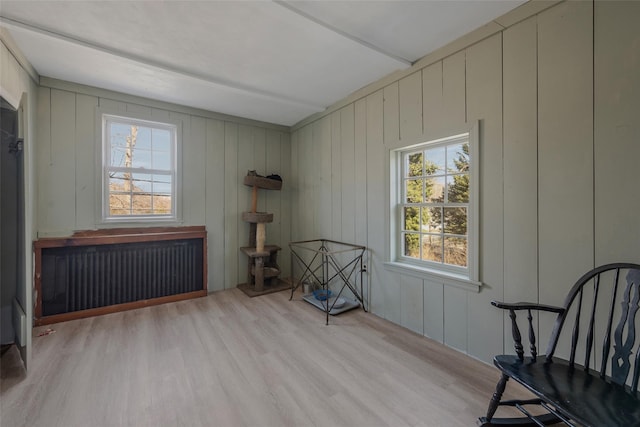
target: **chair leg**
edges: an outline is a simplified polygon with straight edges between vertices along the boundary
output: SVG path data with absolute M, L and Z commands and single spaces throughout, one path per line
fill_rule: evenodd
M 492 397 L 488 408 L 486 417 L 487 421 L 491 421 L 498 407 L 505 389 L 509 377 L 503 373 L 496 386 L 496 389 Z

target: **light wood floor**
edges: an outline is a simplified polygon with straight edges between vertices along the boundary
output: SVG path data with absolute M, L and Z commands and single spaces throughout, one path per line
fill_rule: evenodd
M 36 337 L 47 326 L 34 329 L 32 362 L 28 377 L 17 363 L 17 352 L 14 348 L 2 357 L 2 371 L 0 425 L 4 427 L 25 426 L 69 427 L 108 426 L 473 426 L 476 418 L 484 412 L 499 375 L 493 368 L 361 310 L 355 310 L 330 318 L 330 326 L 325 326 L 323 313 L 296 297 L 290 303 L 287 291 L 250 299 L 236 288 L 203 298 L 53 325 L 54 334 Z

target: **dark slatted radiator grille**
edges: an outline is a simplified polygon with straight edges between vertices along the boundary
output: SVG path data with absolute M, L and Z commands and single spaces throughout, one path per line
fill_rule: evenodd
M 87 232 L 68 239 L 43 239 L 35 243 L 36 257 L 36 288 L 37 294 L 36 323 L 41 324 L 132 308 L 150 304 L 206 295 L 206 232 L 203 228 L 187 227 L 182 229 L 172 229 L 168 232 L 159 232 L 143 234 L 101 235 L 96 232 Z
M 42 307 L 44 316 L 65 313 L 190 292 L 202 289 L 202 249 L 201 240 L 193 239 L 162 242 L 121 244 L 81 247 L 44 249 L 42 256 Z
M 135 243 L 81 247 L 44 249 L 42 256 L 42 309 L 45 316 L 76 311 L 190 292 L 202 289 L 202 241 L 195 239 L 163 242 Z

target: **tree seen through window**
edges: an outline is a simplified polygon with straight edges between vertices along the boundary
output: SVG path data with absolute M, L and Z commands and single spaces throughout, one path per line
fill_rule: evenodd
M 464 267 L 468 266 L 468 226 L 470 161 L 468 140 L 465 138 L 434 146 L 426 145 L 417 150 L 402 153 L 403 163 L 403 196 L 402 205 L 403 215 L 402 228 L 403 243 L 402 254 L 407 257 L 425 261 Z

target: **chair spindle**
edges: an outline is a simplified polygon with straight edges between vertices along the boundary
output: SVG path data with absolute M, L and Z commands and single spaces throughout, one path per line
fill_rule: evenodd
M 528 315 L 527 317 L 529 325 L 529 337 L 531 356 L 533 361 L 537 361 L 537 357 L 536 338 L 535 333 L 533 325 L 533 319 L 531 309 L 528 310 Z
M 600 273 L 595 278 L 594 289 L 591 314 L 589 324 L 589 328 L 586 341 L 585 356 L 584 369 L 589 370 L 593 343 L 595 318 L 597 303 L 599 289 L 600 277 Z
M 523 346 L 521 340 L 521 334 L 518 327 L 516 319 L 516 315 L 515 311 L 511 308 L 509 315 L 511 319 L 512 325 L 512 335 L 514 340 L 514 344 L 515 350 L 517 355 L 520 360 L 524 360 L 524 353 Z
M 612 328 L 615 303 L 617 296 L 618 287 L 619 281 L 620 269 L 618 268 L 615 272 L 614 281 L 612 291 L 612 296 L 609 309 L 608 322 L 603 344 L 602 359 L 600 373 L 600 377 L 603 378 L 606 376 L 606 370 L 608 362 L 610 352 L 611 338 L 611 332 Z
M 583 294 L 584 292 L 582 287 L 579 292 L 579 296 L 575 322 L 573 330 L 571 345 L 570 359 L 569 362 L 570 366 L 574 366 L 575 362 L 575 357 L 579 335 L 580 329 L 580 319 L 582 307 Z

